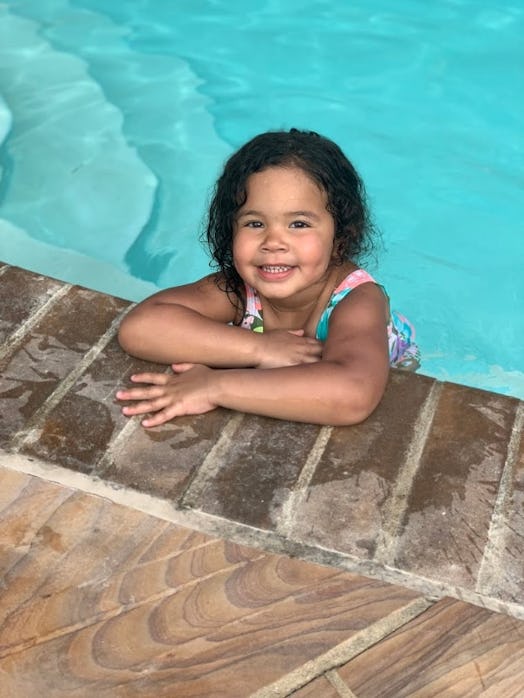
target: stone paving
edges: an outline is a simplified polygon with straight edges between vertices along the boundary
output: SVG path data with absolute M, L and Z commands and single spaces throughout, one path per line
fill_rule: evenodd
M 394 370 L 381 405 L 365 423 L 353 427 L 333 428 L 287 422 L 222 410 L 196 417 L 186 417 L 146 432 L 135 419 L 124 419 L 113 394 L 133 373 L 153 366 L 126 356 L 117 345 L 116 330 L 130 303 L 5 265 L 0 267 L 0 464 L 9 471 L 109 500 L 114 504 L 215 539 L 324 567 L 381 584 L 395 598 L 396 589 L 405 589 L 431 627 L 434 646 L 443 640 L 434 629 L 438 620 L 466 615 L 468 629 L 493 617 L 512 627 L 519 642 L 524 643 L 520 621 L 524 619 L 524 476 L 523 403 L 517 399 Z M 322 688 L 304 687 L 298 695 L 376 695 L 372 677 L 360 671 L 354 687 L 342 671 L 329 674 L 350 658 L 334 655 L 331 662 L 316 663 L 308 674 L 299 661 L 300 680 L 286 684 L 284 675 L 263 684 L 268 695 L 286 695 L 314 678 Z M 395 647 L 394 627 L 374 638 Z M 438 693 L 417 693 L 413 684 L 390 695 L 445 695 Z M 352 659 L 348 673 L 357 676 L 357 659 Z M 397 631 L 410 638 L 408 627 Z M 153 695 L 194 695 L 158 692 Z M 524 695 L 510 692 L 491 695 Z M 219 695 L 251 695 L 228 692 Z

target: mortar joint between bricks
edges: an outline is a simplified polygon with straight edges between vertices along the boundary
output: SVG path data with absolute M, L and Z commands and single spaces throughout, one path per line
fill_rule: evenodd
M 406 514 L 413 483 L 419 468 L 423 452 L 430 434 L 441 393 L 443 384 L 437 381 L 432 386 L 420 411 L 413 429 L 413 435 L 405 457 L 404 463 L 400 468 L 391 494 L 384 508 L 383 524 L 377 542 L 374 561 L 383 564 L 393 564 L 403 520 Z

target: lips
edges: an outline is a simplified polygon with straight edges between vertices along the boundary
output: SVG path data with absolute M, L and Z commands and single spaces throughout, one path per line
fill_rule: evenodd
M 287 265 L 262 265 L 260 268 L 263 272 L 271 274 L 272 273 L 276 273 L 274 274 L 286 272 L 294 267 Z
M 296 268 L 295 266 L 283 264 L 264 264 L 258 266 L 258 277 L 265 282 L 284 282 L 292 276 Z

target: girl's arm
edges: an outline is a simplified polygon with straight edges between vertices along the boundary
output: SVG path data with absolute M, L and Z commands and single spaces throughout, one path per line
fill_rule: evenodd
M 321 345 L 316 339 L 303 337 L 301 333 L 292 333 L 283 331 L 260 334 L 229 324 L 235 320 L 237 311 L 227 294 L 215 284 L 215 274 L 196 282 L 162 291 L 141 302 L 126 315 L 121 324 L 118 338 L 122 347 L 127 353 L 149 361 L 167 364 L 186 362 L 197 363 L 215 367 L 254 367 L 278 365 L 292 365 L 296 363 L 316 361 L 320 358 Z
M 330 319 L 329 332 L 321 361 L 314 364 L 251 372 L 240 370 L 221 372 L 213 382 L 216 402 L 221 406 L 262 415 L 297 421 L 334 425 L 346 425 L 358 423 L 367 418 L 379 403 L 386 385 L 389 369 L 389 359 L 387 335 L 388 305 L 381 289 L 373 284 L 365 284 L 351 292 L 334 310 Z
M 147 374 L 135 377 L 136 382 L 150 383 L 150 387 L 136 388 L 118 393 L 119 400 L 139 400 L 136 405 L 125 407 L 123 412 L 128 415 L 156 412 L 151 418 L 144 420 L 144 426 L 155 426 L 179 415 L 205 412 L 219 406 L 262 415 L 296 421 L 334 425 L 348 425 L 363 421 L 376 407 L 384 392 L 389 368 L 387 333 L 387 302 L 381 290 L 373 284 L 365 284 L 354 290 L 334 309 L 330 321 L 329 333 L 321 361 L 311 364 L 259 370 L 245 369 L 220 370 L 214 371 L 203 366 L 181 367 L 182 372 L 175 376 Z

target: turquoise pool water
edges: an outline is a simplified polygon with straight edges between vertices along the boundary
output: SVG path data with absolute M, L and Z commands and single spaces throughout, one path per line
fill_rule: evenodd
M 211 185 L 225 158 L 248 137 L 267 129 L 295 126 L 317 130 L 339 142 L 365 178 L 376 220 L 383 233 L 384 247 L 373 271 L 385 284 L 395 305 L 416 323 L 426 374 L 524 398 L 524 283 L 523 222 L 524 2 L 504 0 L 444 0 L 438 3 L 324 0 L 184 0 L 8 0 L 0 4 L 0 259 L 130 299 L 139 299 L 160 287 L 187 281 L 208 272 L 207 257 L 196 240 Z

